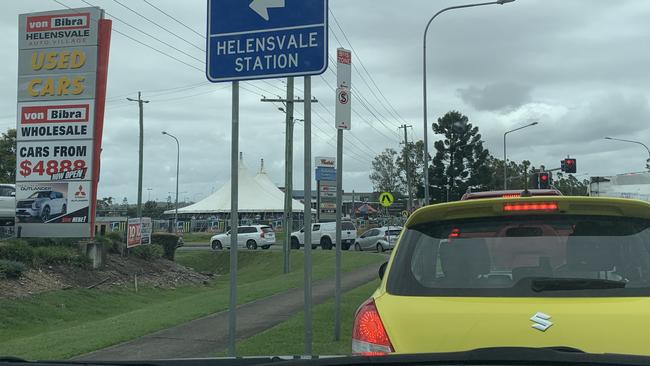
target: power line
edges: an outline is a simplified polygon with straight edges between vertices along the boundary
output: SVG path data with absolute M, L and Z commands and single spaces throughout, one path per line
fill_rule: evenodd
M 371 74 L 370 74 L 356 51 L 349 40 L 345 32 L 330 7 L 329 11 L 337 26 L 341 32 L 343 36 L 350 46 L 351 49 L 355 56 L 359 61 L 359 63 L 362 67 L 366 73 L 377 90 L 394 113 L 398 118 L 405 122 L 401 116 L 393 106 L 389 99 L 386 97 L 378 86 Z M 391 112 L 384 106 L 389 113 Z
M 159 28 L 177 38 L 188 44 L 193 47 L 205 53 L 205 49 L 197 46 L 193 43 L 180 36 L 166 28 L 162 26 L 156 22 L 143 15 L 137 11 L 134 10 L 128 6 L 122 3 L 118 0 L 112 0 L 116 3 L 142 18 L 155 25 Z
M 169 14 L 163 10 L 152 4 L 148 1 L 147 0 L 143 0 L 145 3 L 152 7 L 160 12 L 173 20 L 177 23 L 204 39 L 206 38 L 205 35 L 195 31 L 195 30 L 186 25 L 185 23 L 180 21 L 176 18 Z
M 382 122 L 390 120 L 387 118 L 365 98 L 360 88 L 355 88 L 353 85 L 352 91 L 355 95 L 359 97 L 362 105 L 374 117 L 386 128 L 390 131 L 395 133 L 399 137 L 398 133 L 394 131 L 392 126 L 388 126 Z M 373 110 L 369 110 L 371 106 Z M 379 115 L 379 117 L 376 116 Z M 358 69 L 357 72 L 358 74 Z
M 105 13 L 114 19 L 130 27 L 167 46 L 195 60 L 200 62 L 204 62 L 203 60 L 199 59 L 188 53 L 150 34 L 135 26 L 134 26 L 127 22 L 105 11 Z M 96 7 L 94 5 L 85 0 L 80 0 L 90 6 Z
M 352 90 L 353 94 L 359 96 L 359 103 L 363 107 L 383 126 L 389 131 L 393 132 L 399 138 L 399 134 L 390 127 L 385 124 L 367 105 L 363 103 L 363 95 L 357 90 L 353 88 Z M 352 111 L 358 116 L 365 122 L 374 129 L 380 134 L 386 138 L 391 141 L 395 140 L 395 137 L 390 137 L 383 133 L 380 129 L 376 128 L 373 124 L 369 122 L 359 114 L 353 106 Z M 331 90 L 335 92 L 337 91 L 328 83 L 327 83 Z M 326 80 L 322 75 L 321 76 L 322 80 Z

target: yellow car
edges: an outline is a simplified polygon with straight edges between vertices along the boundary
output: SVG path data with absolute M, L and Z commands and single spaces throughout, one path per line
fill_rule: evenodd
M 568 347 L 585 352 L 650 355 L 650 204 L 637 200 L 558 196 L 542 197 L 480 199 L 433 205 L 419 209 L 409 218 L 387 265 L 380 270 L 381 285 L 369 300 L 360 306 L 355 317 L 352 345 L 354 354 L 377 355 L 396 353 L 418 353 L 463 351 L 489 347 Z

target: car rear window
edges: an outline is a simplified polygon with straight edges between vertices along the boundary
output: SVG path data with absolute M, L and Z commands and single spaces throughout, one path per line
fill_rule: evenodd
M 342 230 L 356 230 L 356 229 L 353 223 L 351 222 L 342 222 L 341 224 Z
M 401 232 L 401 230 L 394 230 L 390 229 L 392 230 L 387 230 L 385 233 L 386 236 L 399 236 L 399 235 Z
M 388 277 L 387 290 L 391 294 L 417 296 L 606 296 L 650 296 L 650 221 L 645 219 L 599 216 L 550 215 L 535 216 L 502 217 L 431 222 L 405 229 Z M 552 279 L 552 286 L 540 288 L 539 284 Z M 620 288 L 603 288 L 612 283 Z M 583 281 L 578 284 L 573 278 Z
M 262 227 L 261 230 L 265 233 L 272 233 L 275 231 L 270 227 Z

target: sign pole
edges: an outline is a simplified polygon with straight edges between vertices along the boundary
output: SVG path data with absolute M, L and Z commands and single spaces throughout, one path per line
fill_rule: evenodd
M 304 182 L 304 274 L 304 355 L 312 355 L 312 261 L 312 238 L 311 223 L 312 219 L 311 212 L 311 101 L 311 76 L 305 76 L 304 81 Z
M 342 210 L 342 181 L 343 139 L 343 129 L 337 129 L 337 163 L 336 184 L 337 188 L 336 199 L 336 247 L 335 270 L 335 333 L 334 337 L 335 341 L 339 341 L 341 334 L 341 262 L 342 240 L 342 226 L 341 222 Z
M 336 236 L 335 281 L 335 324 L 334 337 L 335 341 L 340 340 L 341 332 L 341 262 L 342 240 L 342 226 L 341 222 L 342 212 L 342 197 L 343 191 L 342 187 L 343 165 L 343 130 L 349 130 L 351 127 L 351 102 L 350 98 L 351 82 L 351 51 L 339 47 L 337 50 L 337 84 L 336 97 L 335 126 L 337 130 L 336 192 Z
M 236 328 L 237 306 L 236 289 L 237 291 L 237 265 L 238 201 L 238 167 L 239 163 L 238 156 L 239 145 L 238 141 L 239 131 L 239 81 L 232 81 L 232 119 L 231 164 L 231 198 L 230 261 L 230 287 L 229 310 L 229 340 L 228 353 L 230 357 L 236 356 Z

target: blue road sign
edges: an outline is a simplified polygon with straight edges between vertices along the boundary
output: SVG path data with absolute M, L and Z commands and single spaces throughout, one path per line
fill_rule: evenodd
M 317 167 L 315 171 L 315 175 L 316 181 L 335 181 L 336 179 L 336 171 L 334 168 L 322 167 Z
M 209 81 L 218 82 L 321 74 L 327 69 L 328 27 L 328 0 L 208 0 L 206 74 Z

